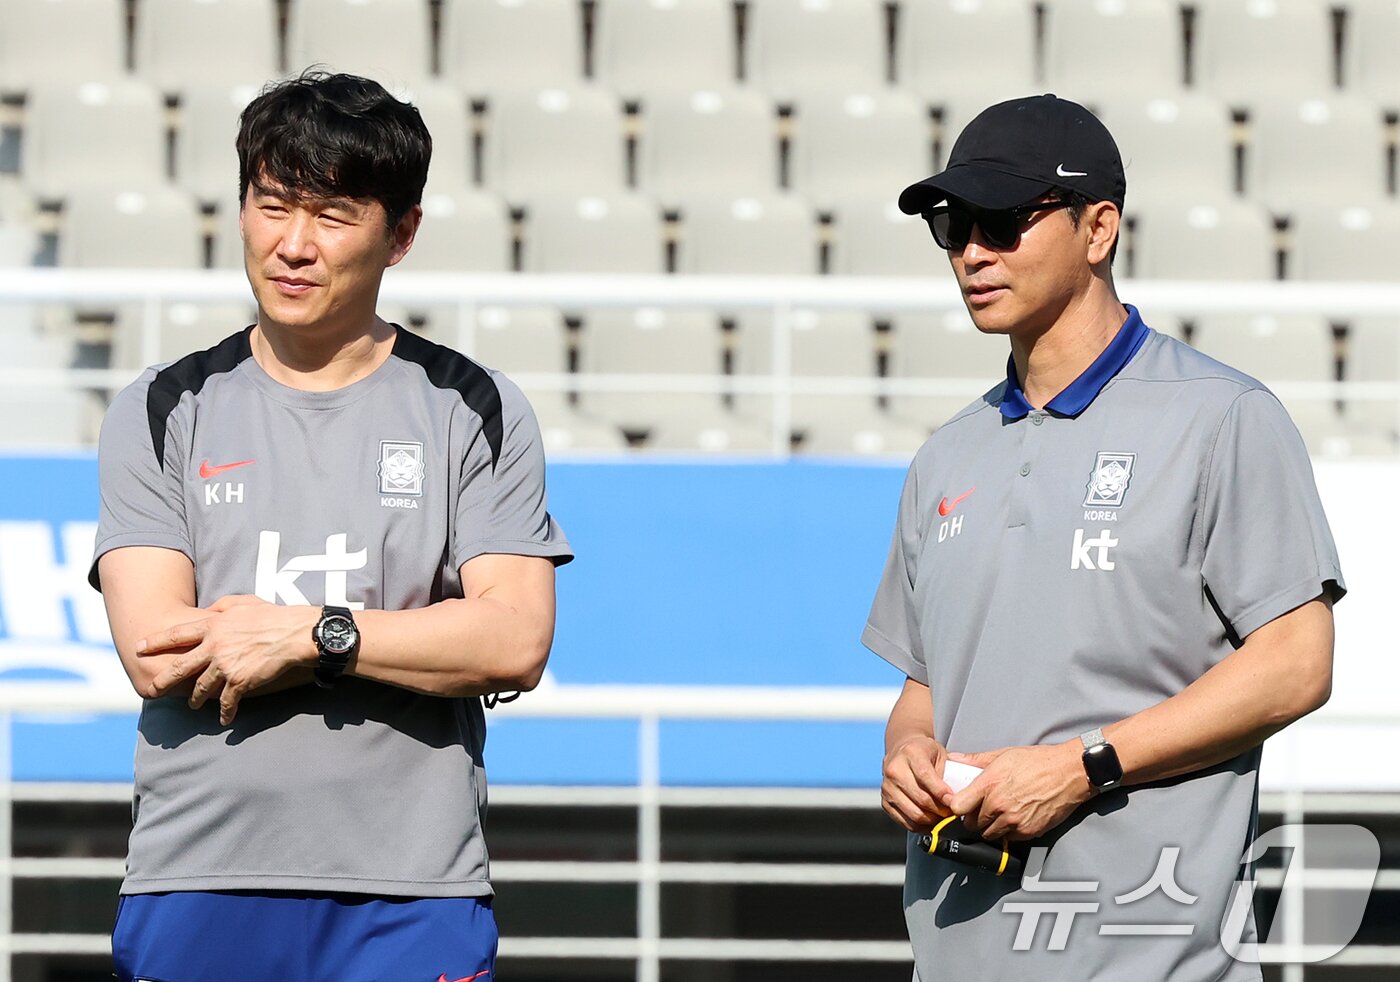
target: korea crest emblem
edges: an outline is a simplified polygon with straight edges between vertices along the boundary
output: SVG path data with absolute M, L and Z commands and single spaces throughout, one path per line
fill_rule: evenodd
M 1130 481 L 1136 454 L 1131 453 L 1109 452 L 1099 452 L 1093 472 L 1087 486 L 1087 494 L 1084 507 L 1115 508 L 1121 506 Z
M 378 469 L 380 493 L 384 495 L 421 496 L 423 492 L 423 445 L 419 442 L 393 441 L 380 441 L 381 456 Z

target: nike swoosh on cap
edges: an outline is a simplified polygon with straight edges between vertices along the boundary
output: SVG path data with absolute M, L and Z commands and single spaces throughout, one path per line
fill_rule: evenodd
M 1073 177 L 1088 176 L 1086 172 L 1066 171 L 1063 164 L 1057 165 L 1056 174 L 1061 177 Z

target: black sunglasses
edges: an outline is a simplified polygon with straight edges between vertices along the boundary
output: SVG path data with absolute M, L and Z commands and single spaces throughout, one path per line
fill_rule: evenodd
M 1012 249 L 1017 243 L 1030 215 L 1070 207 L 1070 202 L 1061 200 L 1032 203 L 1008 209 L 988 210 L 971 210 L 956 206 L 938 206 L 922 213 L 938 246 L 945 250 L 961 250 L 969 244 L 974 226 L 980 229 L 986 243 L 996 249 Z

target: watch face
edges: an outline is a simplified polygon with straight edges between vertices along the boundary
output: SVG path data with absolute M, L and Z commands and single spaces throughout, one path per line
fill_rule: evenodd
M 1084 766 L 1089 780 L 1095 787 L 1102 788 L 1112 787 L 1122 780 L 1123 775 L 1122 768 L 1114 748 L 1110 744 L 1104 743 L 1091 747 L 1083 753 Z
M 321 642 L 327 652 L 335 654 L 345 654 L 353 648 L 358 639 L 357 629 L 350 619 L 337 615 L 332 615 L 321 621 Z

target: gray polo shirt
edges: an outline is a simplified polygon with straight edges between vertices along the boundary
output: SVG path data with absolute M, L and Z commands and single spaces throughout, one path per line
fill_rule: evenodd
M 1013 374 L 938 430 L 918 452 L 904 485 L 892 547 L 862 639 L 869 648 L 932 691 L 935 736 L 951 750 L 966 752 L 1062 742 L 1140 711 L 1181 691 L 1266 623 L 1326 591 L 1338 599 L 1346 589 L 1304 445 L 1280 403 L 1262 384 L 1146 327 L 1132 308 L 1127 323 L 1095 363 L 1042 411 L 1028 406 Z M 906 918 L 922 980 L 1259 979 L 1258 967 L 1231 961 L 1220 944 L 1221 926 L 1244 852 L 1256 829 L 1258 748 L 1198 773 L 1099 795 L 1038 844 L 1050 847 L 1039 882 L 1093 882 L 1095 887 L 1044 892 L 920 853 L 909 843 L 905 896 Z M 1025 945 L 1026 904 L 1072 904 L 1061 945 L 1052 936 L 1053 909 L 1041 916 L 1031 944 Z M 1150 887 L 1161 862 L 1170 863 L 1176 890 Z
M 333 392 L 306 392 L 278 384 L 251 357 L 248 329 L 210 349 L 148 371 L 116 397 L 103 424 L 99 452 L 101 508 L 91 580 L 98 589 L 96 558 L 121 546 L 155 546 L 178 550 L 193 560 L 199 606 L 231 594 L 252 594 L 282 604 L 336 604 L 358 609 L 407 610 L 462 596 L 459 567 L 478 554 L 505 553 L 569 560 L 570 548 L 546 509 L 543 456 L 537 425 L 524 397 L 508 379 L 400 328 L 391 357 L 370 376 Z M 309 685 L 244 701 L 232 726 L 220 726 L 216 700 L 195 712 L 179 696 L 146 701 L 140 719 L 135 764 L 134 820 L 124 894 L 184 890 L 320 890 L 408 896 L 471 896 L 491 893 L 479 815 L 485 804 L 484 717 L 480 699 L 433 697 L 347 676 L 329 691 Z

